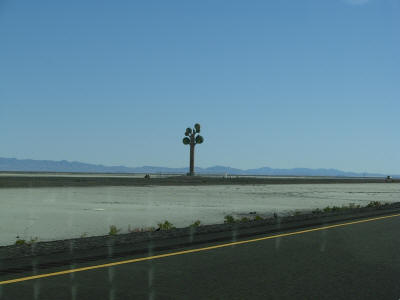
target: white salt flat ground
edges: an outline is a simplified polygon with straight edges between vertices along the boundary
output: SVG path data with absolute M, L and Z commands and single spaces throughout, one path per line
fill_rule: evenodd
M 199 219 L 204 224 L 222 223 L 225 215 L 247 213 L 253 211 L 264 214 L 270 214 L 274 212 L 283 213 L 297 209 L 304 210 L 335 205 L 341 206 L 351 203 L 366 205 L 371 201 L 400 202 L 400 184 L 370 184 L 301 184 L 279 185 L 175 186 L 131 187 L 100 187 L 6 188 L 0 189 L 0 245 L 14 244 L 17 235 L 26 240 L 36 236 L 41 241 L 78 237 L 85 233 L 89 235 L 103 235 L 108 233 L 110 225 L 115 225 L 127 233 L 129 224 L 132 228 L 156 226 L 158 222 L 168 220 L 178 227 L 184 227 Z

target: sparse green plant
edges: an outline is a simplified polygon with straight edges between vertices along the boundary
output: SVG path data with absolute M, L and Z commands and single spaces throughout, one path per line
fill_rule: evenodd
M 87 234 L 89 233 L 85 232 L 81 234 L 80 237 L 81 238 L 85 238 L 89 235 Z
M 18 235 L 17 237 L 17 241 L 16 239 L 15 245 L 25 245 L 30 246 L 36 243 L 37 243 L 38 239 L 38 237 L 33 237 L 35 238 L 31 237 L 29 241 L 22 239 L 20 239 Z
M 331 209 L 332 212 L 339 211 L 341 208 L 337 206 L 333 206 Z
M 326 213 L 331 211 L 331 208 L 328 206 L 326 207 L 322 210 Z
M 374 208 L 378 207 L 381 207 L 383 204 L 379 201 L 372 201 L 365 207 L 376 207 Z
M 312 214 L 318 214 L 322 213 L 321 209 L 317 208 L 313 210 L 312 209 Z
M 25 245 L 26 244 L 26 240 L 22 239 L 20 239 L 18 238 L 15 243 L 15 245 Z
M 190 225 L 190 227 L 199 227 L 201 223 L 201 221 L 200 220 L 196 220 L 193 224 Z
M 116 235 L 122 230 L 118 228 L 114 225 L 110 225 L 109 230 L 109 235 Z
M 33 237 L 35 238 L 30 237 L 32 238 L 27 242 L 27 245 L 30 245 L 34 244 L 38 242 L 38 237 Z
M 160 230 L 170 230 L 176 228 L 173 225 L 173 224 L 166 220 L 166 222 L 165 220 L 163 224 L 162 222 L 158 223 L 158 225 Z
M 299 210 L 295 210 L 294 213 L 295 217 L 296 216 L 301 214 L 301 211 Z
M 229 215 L 227 215 L 223 218 L 225 219 L 224 223 L 231 224 L 236 222 L 233 216 Z
M 245 223 L 245 222 L 249 222 L 250 220 L 250 219 L 246 217 L 242 217 L 240 220 L 240 222 Z
M 257 215 L 254 217 L 254 221 L 259 221 L 264 219 L 260 216 L 258 215 Z
M 349 203 L 348 205 L 336 206 L 331 206 L 333 207 L 328 206 L 322 209 L 322 210 L 318 208 L 313 210 L 312 213 L 315 214 L 322 213 L 322 212 L 326 213 L 339 211 L 343 211 L 347 210 L 356 209 L 360 208 L 360 205 L 356 205 L 355 203 Z M 374 206 L 370 206 L 368 207 L 372 207 Z M 372 203 L 371 205 L 373 205 Z

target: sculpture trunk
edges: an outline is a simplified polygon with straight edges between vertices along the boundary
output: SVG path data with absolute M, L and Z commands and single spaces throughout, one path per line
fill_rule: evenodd
M 195 145 L 194 138 L 192 135 L 191 139 L 190 148 L 190 176 L 193 176 L 194 174 L 194 155 Z

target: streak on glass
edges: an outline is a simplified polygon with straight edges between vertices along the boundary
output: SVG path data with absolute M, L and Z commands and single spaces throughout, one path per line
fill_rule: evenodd
M 115 300 L 115 290 L 113 286 L 110 288 L 109 295 L 109 300 Z
M 326 248 L 327 238 L 326 240 L 327 230 L 322 230 L 320 231 L 321 235 L 321 239 L 320 252 L 324 252 Z
M 232 231 L 232 242 L 236 242 L 237 240 L 237 230 L 235 227 Z
M 39 299 L 40 291 L 40 279 L 34 281 L 33 292 L 33 299 L 35 299 L 35 300 Z M 32 261 L 32 267 L 33 275 L 37 275 L 38 273 L 38 267 L 37 269 L 38 262 L 37 258 L 33 258 Z M 35 243 L 32 243 L 31 248 L 31 252 L 33 256 L 35 245 Z
M 71 293 L 71 300 L 76 300 L 77 290 L 77 286 L 75 282 L 75 272 L 71 272 L 69 275 L 70 279 Z M 70 270 L 72 270 L 76 268 L 76 265 L 72 263 L 70 265 Z
M 108 270 L 108 279 L 110 284 L 113 285 L 115 274 L 115 268 L 113 267 L 109 267 Z
M 40 279 L 34 281 L 34 292 L 33 290 L 34 296 L 34 300 L 38 300 L 40 299 L 39 295 L 40 297 Z
M 72 239 L 69 243 L 69 251 L 71 255 L 71 257 L 74 252 L 74 242 Z
M 275 249 L 278 250 L 279 250 L 281 241 L 281 237 L 279 237 L 274 239 L 275 241 Z M 275 218 L 277 223 L 278 229 L 278 231 L 281 227 L 281 220 L 278 216 L 276 212 L 275 211 L 274 216 Z
M 155 295 L 154 291 L 151 290 L 149 293 L 149 300 L 154 300 L 155 299 Z
M 193 242 L 195 229 L 194 227 L 190 227 L 190 231 L 189 240 L 191 242 Z
M 154 279 L 154 265 L 153 260 L 150 260 L 148 264 L 149 265 L 148 274 L 148 285 L 149 295 L 149 299 L 154 299 L 153 281 Z M 153 246 L 151 242 L 148 245 L 148 257 L 153 256 L 154 252 L 153 251 Z
M 71 300 L 76 300 L 77 298 L 77 286 L 76 284 L 72 284 L 71 287 Z
M 114 240 L 109 239 L 107 242 L 108 253 L 108 257 L 111 258 L 113 254 L 114 250 L 113 248 L 114 244 Z
M 69 275 L 71 281 L 74 281 L 75 277 L 75 272 L 71 272 Z M 72 270 L 76 268 L 76 265 L 72 263 L 71 265 L 70 263 L 70 270 Z
M 71 272 L 69 275 L 70 279 L 71 289 L 71 299 L 74 300 L 76 299 L 77 289 L 75 282 L 75 272 Z M 71 241 L 69 243 L 69 249 L 71 259 L 73 257 L 74 247 L 74 243 L 75 242 Z M 70 270 L 75 269 L 75 264 L 71 263 L 70 266 Z
M 109 295 L 109 300 L 114 300 L 115 298 L 115 288 L 114 283 L 116 268 L 114 267 L 109 267 L 108 269 L 107 267 L 108 274 L 109 288 L 110 286 Z

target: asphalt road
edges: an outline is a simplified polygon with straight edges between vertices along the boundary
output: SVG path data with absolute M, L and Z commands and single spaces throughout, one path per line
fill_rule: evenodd
M 60 275 L 5 284 L 6 280 L 34 275 L 32 273 L 12 274 L 0 277 L 0 300 L 44 299 L 58 300 L 71 299 L 111 299 L 293 299 L 400 299 L 400 216 L 381 219 L 267 239 L 246 243 L 164 257 Z M 119 260 L 105 260 L 82 265 L 53 268 L 37 271 L 42 274 L 136 258 L 127 257 Z M 148 254 L 152 255 L 175 253 L 186 249 Z M 205 244 L 195 248 L 214 246 L 219 244 Z M 259 236 L 250 239 L 263 237 Z

